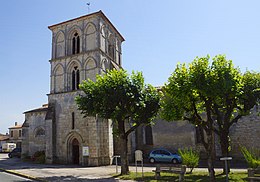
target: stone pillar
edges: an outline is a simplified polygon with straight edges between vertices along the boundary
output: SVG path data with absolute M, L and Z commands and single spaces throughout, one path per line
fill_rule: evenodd
M 47 160 L 45 160 L 47 164 L 52 164 L 53 162 L 53 141 L 52 126 L 52 120 L 45 120 L 46 124 L 45 137 L 46 135 L 46 143 L 45 158 Z

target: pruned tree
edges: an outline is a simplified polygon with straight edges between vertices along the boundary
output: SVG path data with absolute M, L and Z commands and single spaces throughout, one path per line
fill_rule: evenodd
M 184 64 L 178 64 L 176 69 L 169 78 L 167 83 L 163 88 L 164 95 L 162 101 L 162 117 L 167 120 L 187 120 L 205 131 L 201 133 L 202 143 L 205 148 L 207 153 L 208 169 L 211 181 L 215 181 L 214 162 L 214 132 L 218 135 L 220 139 L 221 148 L 223 156 L 228 156 L 229 140 L 229 130 L 232 125 L 238 121 L 241 117 L 250 113 L 250 109 L 259 102 L 259 98 L 260 74 L 255 72 L 247 72 L 243 75 L 238 68 L 234 68 L 231 60 L 226 60 L 226 57 L 222 55 L 218 55 L 213 58 L 211 65 L 209 56 L 198 58 L 200 57 L 195 58 L 193 62 L 187 66 Z M 207 137 L 203 137 L 205 133 Z
M 159 103 L 160 99 L 159 93 L 153 86 L 144 84 L 144 79 L 141 72 L 133 72 L 130 77 L 125 70 L 111 70 L 103 75 L 97 75 L 96 82 L 89 80 L 84 82 L 80 85 L 80 89 L 84 92 L 84 95 L 77 96 L 76 101 L 78 105 L 78 109 L 86 116 L 95 116 L 97 115 L 102 118 L 108 119 L 112 119 L 114 128 L 114 132 L 119 138 L 121 162 L 121 174 L 125 174 L 129 173 L 127 150 L 127 139 L 129 134 L 142 124 L 150 124 L 157 114 L 160 107 Z M 127 121 L 130 125 L 130 127 L 126 127 Z

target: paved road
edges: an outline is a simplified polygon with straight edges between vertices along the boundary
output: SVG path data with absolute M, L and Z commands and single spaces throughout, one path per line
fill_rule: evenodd
M 3 172 L 0 171 L 0 181 L 3 182 L 20 182 L 33 181 L 25 178 L 24 178 L 14 175 Z

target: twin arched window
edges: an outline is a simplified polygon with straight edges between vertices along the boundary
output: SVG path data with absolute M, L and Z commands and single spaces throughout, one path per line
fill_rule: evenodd
M 80 38 L 78 33 L 76 31 L 73 35 L 72 42 L 72 54 L 76 54 L 80 53 Z
M 75 66 L 72 71 L 72 90 L 78 90 L 79 89 L 80 79 L 80 74 L 79 70 L 77 66 Z

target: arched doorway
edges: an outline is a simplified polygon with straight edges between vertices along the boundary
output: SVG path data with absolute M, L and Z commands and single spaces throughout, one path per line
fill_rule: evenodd
M 73 164 L 79 164 L 79 143 L 77 139 L 75 137 L 72 142 L 72 160 Z

